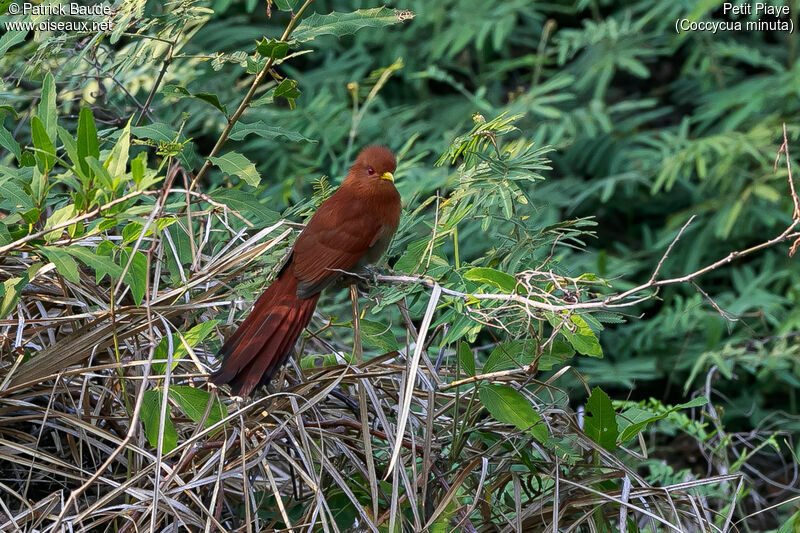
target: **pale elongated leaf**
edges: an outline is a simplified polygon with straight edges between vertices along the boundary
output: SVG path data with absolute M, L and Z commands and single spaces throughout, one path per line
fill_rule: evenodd
M 331 35 L 339 37 L 355 33 L 363 28 L 382 28 L 400 22 L 399 18 L 394 11 L 385 7 L 364 9 L 348 13 L 342 13 L 332 12 L 326 15 L 314 14 L 305 19 L 296 29 L 292 36 L 299 42 L 304 42 L 312 40 L 322 35 Z
M 37 107 L 37 115 L 44 125 L 46 133 L 52 143 L 56 140 L 57 130 L 56 85 L 52 74 L 48 72 L 44 79 L 39 103 Z

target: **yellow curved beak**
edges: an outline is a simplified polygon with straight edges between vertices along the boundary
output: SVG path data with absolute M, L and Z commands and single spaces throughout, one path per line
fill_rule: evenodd
M 392 182 L 394 181 L 394 177 L 392 173 L 390 172 L 385 172 L 381 177 L 381 179 L 388 180 Z

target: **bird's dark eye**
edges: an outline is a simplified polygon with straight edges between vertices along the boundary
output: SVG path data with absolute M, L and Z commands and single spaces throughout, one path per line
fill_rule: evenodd
M 368 174 L 371 175 L 375 174 L 374 168 L 370 167 L 367 169 Z

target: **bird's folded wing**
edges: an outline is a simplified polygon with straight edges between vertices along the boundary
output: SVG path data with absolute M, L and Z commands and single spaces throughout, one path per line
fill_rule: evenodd
M 296 241 L 293 251 L 293 264 L 294 274 L 299 281 L 298 288 L 298 295 L 308 297 L 321 291 L 336 281 L 341 275 L 354 267 L 374 243 L 380 234 L 382 226 L 379 221 L 366 210 L 352 203 L 342 206 L 340 202 L 331 204 L 332 196 L 317 212 Z

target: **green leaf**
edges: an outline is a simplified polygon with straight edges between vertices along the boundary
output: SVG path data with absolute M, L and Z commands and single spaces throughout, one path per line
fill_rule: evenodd
M 143 228 L 142 224 L 134 221 L 127 224 L 123 229 L 121 233 L 123 245 L 129 244 L 137 240 Z M 152 233 L 152 227 L 149 227 L 147 231 L 144 236 L 145 238 Z
M 89 108 L 84 107 L 80 110 L 78 128 L 78 140 L 77 144 L 78 152 L 78 163 L 85 176 L 89 177 L 91 176 L 89 163 L 85 159 L 91 155 L 95 158 L 99 158 L 99 144 L 93 114 Z
M 53 167 L 55 160 L 55 148 L 45 129 L 44 125 L 37 115 L 31 118 L 31 132 L 34 145 L 38 150 L 35 155 L 39 169 L 44 175 Z
M 86 247 L 77 245 L 67 246 L 61 249 L 79 260 L 87 266 L 95 270 L 96 278 L 98 282 L 107 274 L 110 274 L 112 278 L 117 279 L 121 276 L 122 271 L 122 267 L 116 264 L 109 256 L 101 255 L 94 253 Z
M 468 280 L 491 285 L 504 292 L 509 293 L 513 292 L 517 284 L 516 279 L 511 275 L 491 268 L 481 267 L 477 267 L 471 269 L 464 274 L 464 278 Z
M 0 123 L 4 117 L 4 113 L 7 112 L 11 114 L 15 119 L 19 119 L 19 115 L 13 106 L 9 104 L 0 104 Z
M 603 356 L 602 348 L 595 334 L 584 319 L 579 315 L 573 314 L 568 318 L 572 324 L 568 324 L 562 327 L 559 331 L 574 348 L 580 353 L 588 356 L 602 358 Z M 547 317 L 553 327 L 557 327 L 563 318 L 562 316 L 555 315 L 551 315 Z M 575 331 L 569 331 L 570 327 Z
M 14 155 L 18 161 L 21 159 L 21 149 L 19 143 L 14 139 L 12 134 L 0 123 L 0 146 L 1 146 L 10 152 L 14 154 Z
M 11 47 L 24 41 L 28 33 L 28 30 L 20 30 L 18 31 L 5 31 L 0 40 L 0 57 L 2 57 Z
M 161 404 L 163 395 L 162 390 L 146 390 L 143 396 L 140 415 L 148 441 L 152 447 L 157 448 L 160 423 Z M 171 408 L 168 403 L 165 415 L 162 448 L 162 453 L 168 453 L 177 447 L 177 433 L 171 419 Z
M 215 94 L 205 93 L 194 93 L 192 96 L 195 98 L 205 102 L 220 110 L 223 114 L 227 116 L 227 107 L 219 101 L 219 97 Z
M 130 131 L 136 138 L 149 139 L 158 142 L 172 143 L 177 137 L 177 132 L 168 125 L 164 123 L 154 123 L 143 126 L 132 127 Z
M 315 13 L 305 19 L 294 31 L 293 36 L 298 42 L 307 42 L 323 35 L 332 35 L 338 37 L 353 34 L 364 28 L 381 28 L 401 22 L 393 10 L 385 7 L 364 9 L 348 13 L 331 12 L 330 14 L 322 15 Z M 381 31 L 382 36 L 386 35 Z
M 478 393 L 479 399 L 493 417 L 500 422 L 510 424 L 530 434 L 540 442 L 546 442 L 548 435 L 548 431 L 542 420 L 541 415 L 534 409 L 529 401 L 519 392 L 509 386 L 488 384 L 480 387 Z
M 180 407 L 184 412 L 193 422 L 198 423 L 201 421 L 211 397 L 210 393 L 204 390 L 187 386 L 172 385 L 169 389 L 169 395 Z M 204 428 L 209 427 L 217 423 L 227 416 L 227 409 L 221 403 L 218 398 L 215 398 L 205 422 Z
M 396 338 L 392 332 L 390 327 L 384 324 L 365 319 L 361 319 L 360 323 L 362 338 L 362 342 L 370 348 L 375 348 L 383 352 L 389 352 L 400 349 Z
M 487 373 L 514 368 L 520 368 L 529 364 L 533 361 L 535 354 L 533 350 L 527 349 L 524 341 L 515 340 L 498 344 L 492 351 L 482 369 L 482 373 Z
M 84 180 L 88 178 L 83 172 L 80 163 L 80 159 L 78 155 L 77 144 L 76 140 L 67 130 L 60 126 L 57 126 L 57 136 L 62 143 L 69 159 L 72 164 L 73 170 L 78 176 L 80 178 Z
M 72 256 L 58 247 L 50 246 L 45 246 L 38 249 L 46 258 L 56 266 L 57 272 L 70 282 L 78 284 L 80 281 L 80 277 L 77 264 Z
M 648 416 L 649 412 L 635 407 L 637 417 L 632 420 L 630 424 L 623 428 L 619 437 L 619 442 L 624 443 L 645 429 L 645 427 L 654 422 L 665 418 L 677 410 L 686 409 L 706 405 L 707 401 L 705 397 L 699 396 L 688 402 L 669 408 L 665 412 Z M 623 413 L 622 419 L 631 418 L 628 414 L 630 410 Z
M 317 369 L 329 366 L 334 366 L 339 364 L 336 354 L 314 354 L 305 356 L 300 359 L 300 365 L 301 369 L 306 370 Z
M 193 348 L 201 342 L 213 331 L 215 326 L 221 321 L 217 320 L 207 320 L 194 326 L 187 332 L 182 335 L 184 339 L 191 349 Z M 176 350 L 177 357 L 182 357 L 188 353 L 183 343 L 181 343 Z
M 258 201 L 257 197 L 250 193 L 236 189 L 231 189 L 221 188 L 213 191 L 209 194 L 210 198 L 217 202 L 222 203 L 234 210 L 239 211 L 244 211 L 255 215 L 262 224 L 270 224 L 276 222 L 280 217 L 280 213 L 270 209 Z
M 99 185 L 105 190 L 111 192 L 113 189 L 113 181 L 107 170 L 95 156 L 87 156 L 84 160 L 88 165 L 91 170 L 92 174 L 96 179 Z
M 4 281 L 0 286 L 0 319 L 5 319 L 14 311 L 21 295 L 22 288 L 29 282 L 21 277 L 15 277 Z
M 68 221 L 76 215 L 75 204 L 68 204 L 55 210 L 45 223 L 45 229 L 47 229 Z M 59 239 L 65 229 L 63 228 L 51 232 L 45 235 L 45 239 L 48 243 Z M 70 234 L 74 236 L 75 229 L 73 224 L 73 227 L 67 229 Z
M 137 306 L 141 304 L 146 289 L 147 269 L 147 260 L 144 254 L 140 251 L 136 251 L 130 266 L 125 275 L 124 282 L 130 286 L 132 296 Z M 121 250 L 121 265 L 123 270 L 129 259 L 131 251 L 131 247 L 126 247 Z
M 192 349 L 201 342 L 212 332 L 214 327 L 219 323 L 219 320 L 207 320 L 193 327 L 187 332 L 182 334 L 183 340 L 181 340 L 181 335 L 177 332 L 172 335 L 173 353 L 173 361 L 172 370 L 179 364 L 179 360 L 188 354 L 187 345 Z M 168 352 L 169 340 L 165 335 L 159 343 L 156 349 L 156 359 L 168 359 Z M 154 372 L 161 374 L 165 374 L 167 363 L 154 363 L 152 367 Z
M 27 268 L 21 276 L 8 279 L 3 282 L 0 286 L 0 319 L 4 319 L 14 311 L 22 294 L 22 290 L 34 277 L 36 273 L 45 263 L 38 262 Z
M 277 8 L 282 11 L 292 11 L 297 4 L 299 0 L 273 0 Z
M 41 93 L 36 115 L 43 123 L 47 136 L 51 141 L 55 141 L 57 134 L 57 117 L 56 98 L 57 92 L 53 76 L 49 71 L 43 81 Z
M 251 186 L 256 187 L 260 184 L 260 176 L 257 171 L 254 164 L 244 156 L 236 152 L 230 152 L 219 157 L 210 157 L 211 162 L 218 166 L 224 173 L 231 175 L 235 175 L 242 179 Z
M 204 93 L 192 93 L 182 86 L 172 84 L 168 84 L 163 87 L 160 92 L 179 98 L 192 97 L 207 103 L 218 109 L 227 116 L 227 110 L 226 106 L 222 104 L 216 94 Z
M 263 38 L 261 42 L 258 43 L 257 47 L 257 51 L 263 58 L 283 59 L 289 53 L 289 43 L 273 39 Z
M 295 110 L 295 99 L 299 97 L 301 93 L 297 87 L 298 83 L 296 80 L 286 78 L 274 89 L 272 95 L 273 99 L 277 97 L 282 97 L 287 99 L 291 110 Z
M 550 343 L 548 348 L 540 357 L 538 364 L 538 369 L 541 371 L 550 371 L 554 366 L 563 364 L 568 359 L 574 356 L 575 352 L 574 348 L 566 342 L 556 340 Z
M 119 178 L 125 174 L 129 156 L 130 141 L 131 117 L 125 127 L 120 134 L 116 142 L 103 166 L 107 169 L 113 184 L 119 183 Z
M 458 353 L 459 361 L 462 372 L 471 377 L 476 375 L 475 359 L 474 355 L 469 346 L 466 342 L 460 341 L 458 347 Z
M 297 89 L 298 81 L 288 78 L 286 78 L 275 88 L 273 93 L 273 97 L 283 97 L 289 99 L 296 99 L 301 93 L 299 89 Z
M 306 137 L 299 133 L 276 126 L 269 126 L 263 121 L 259 121 L 252 123 L 247 123 L 237 122 L 234 126 L 230 135 L 230 139 L 238 141 L 243 139 L 250 134 L 255 134 L 266 139 L 274 139 L 283 138 L 292 142 L 303 142 L 316 143 L 317 141 Z
M 617 424 L 615 411 L 611 401 L 607 394 L 598 387 L 594 387 L 586 405 L 587 415 L 584 419 L 584 431 L 591 439 L 607 450 L 612 451 L 615 449 L 619 431 Z

